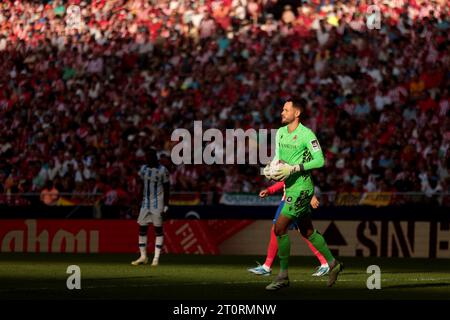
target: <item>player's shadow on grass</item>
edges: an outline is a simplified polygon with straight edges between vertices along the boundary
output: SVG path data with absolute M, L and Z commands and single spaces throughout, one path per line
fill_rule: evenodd
M 118 277 L 100 278 L 87 278 L 83 280 L 90 281 L 102 281 L 119 280 L 123 280 L 142 279 L 149 279 L 156 278 L 155 276 L 143 275 L 145 276 L 141 276 L 123 277 Z
M 403 289 L 422 288 L 442 287 L 450 287 L 450 283 L 424 283 L 422 284 L 409 284 L 397 285 L 387 286 L 383 286 L 383 289 Z

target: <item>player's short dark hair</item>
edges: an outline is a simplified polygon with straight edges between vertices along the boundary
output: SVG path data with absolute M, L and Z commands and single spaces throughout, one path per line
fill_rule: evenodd
M 293 97 L 295 98 L 290 98 L 285 102 L 292 102 L 293 107 L 301 111 L 302 115 L 304 113 L 306 109 L 307 103 L 306 99 L 302 98 L 297 98 Z
M 149 165 L 150 164 L 156 165 L 158 162 L 158 158 L 156 150 L 152 148 L 150 148 L 147 152 L 147 157 L 146 159 Z

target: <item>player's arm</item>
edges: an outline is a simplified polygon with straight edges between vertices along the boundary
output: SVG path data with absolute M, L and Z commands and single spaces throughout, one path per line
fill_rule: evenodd
M 313 209 L 317 209 L 319 207 L 320 203 L 316 196 L 314 194 L 313 197 L 311 199 L 310 204 Z
M 313 132 L 311 131 L 306 140 L 306 146 L 310 153 L 311 153 L 312 159 L 308 162 L 302 164 L 303 168 L 303 171 L 316 169 L 320 168 L 324 166 L 325 162 L 324 156 L 318 140 Z
M 170 189 L 170 183 L 165 183 L 163 184 L 164 196 L 164 201 L 163 199 L 164 206 L 168 206 L 169 205 Z
M 144 165 L 142 165 L 138 173 L 139 177 L 143 179 L 145 178 L 145 172 L 146 166 Z
M 170 185 L 169 174 L 166 168 L 163 173 L 162 181 L 163 185 L 163 196 L 164 212 L 166 212 L 168 210 L 170 194 Z
M 283 190 L 284 186 L 284 182 L 282 181 L 280 181 L 267 188 L 269 195 L 275 194 L 276 193 L 282 190 Z
M 283 189 L 284 187 L 284 182 L 280 181 L 282 182 L 278 182 L 267 188 L 260 191 L 259 196 L 262 198 L 264 198 L 277 192 Z
M 279 168 L 277 172 L 273 177 L 277 180 L 284 180 L 292 174 L 298 172 L 302 172 L 310 170 L 317 169 L 323 167 L 325 162 L 322 150 L 318 141 L 314 133 L 310 131 L 305 137 L 304 139 L 306 147 L 311 154 L 311 160 L 307 162 L 293 165 L 285 164 Z

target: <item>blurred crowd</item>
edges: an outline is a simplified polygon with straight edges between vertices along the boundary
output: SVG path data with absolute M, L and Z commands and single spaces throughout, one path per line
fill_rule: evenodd
M 180 191 L 254 192 L 269 183 L 260 175 L 259 166 L 241 165 L 173 165 L 170 158 L 172 131 L 178 128 L 192 129 L 194 120 L 202 120 L 204 128 L 270 129 L 279 127 L 281 108 L 285 99 L 293 95 L 305 98 L 308 104 L 303 120 L 317 135 L 326 156 L 326 168 L 313 173 L 319 191 L 388 191 L 437 193 L 449 191 L 449 148 L 450 136 L 449 107 L 449 6 L 447 1 L 319 1 L 242 0 L 164 1 L 151 0 L 35 1 L 7 1 L 0 2 L 0 193 L 55 191 L 83 193 L 112 193 L 112 204 L 120 194 L 133 198 L 139 190 L 137 171 L 149 147 L 160 150 L 161 160 L 171 172 L 172 190 Z

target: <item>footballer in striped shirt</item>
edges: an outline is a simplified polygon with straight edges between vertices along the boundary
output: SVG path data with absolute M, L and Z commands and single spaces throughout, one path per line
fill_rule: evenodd
M 148 264 L 147 249 L 147 236 L 149 224 L 153 224 L 155 235 L 155 245 L 154 256 L 152 262 L 152 266 L 157 266 L 159 263 L 159 259 L 164 240 L 163 229 L 163 214 L 168 211 L 169 191 L 169 174 L 167 169 L 159 163 L 156 151 L 154 149 L 150 149 L 147 155 L 146 164 L 141 167 L 139 171 L 139 175 L 143 182 L 143 198 L 139 216 L 137 221 L 139 225 L 139 241 L 140 257 L 136 260 L 132 262 L 132 265 Z

